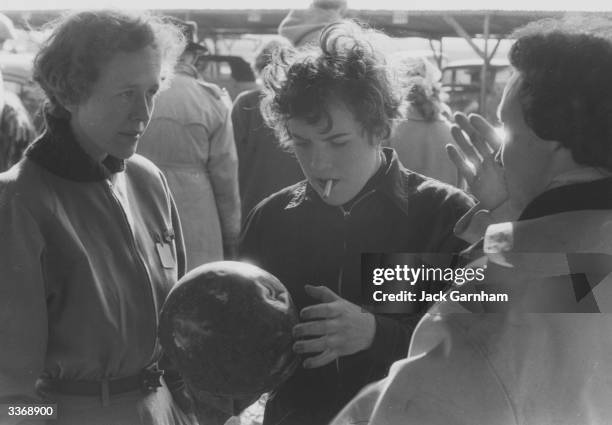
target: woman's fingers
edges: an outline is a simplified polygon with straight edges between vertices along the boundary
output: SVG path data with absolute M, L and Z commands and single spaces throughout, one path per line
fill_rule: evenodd
M 474 146 L 466 137 L 462 126 L 455 125 L 451 127 L 451 134 L 458 146 L 461 150 L 463 155 L 471 162 L 475 165 L 479 164 L 482 161 L 477 151 Z
M 477 114 L 471 114 L 469 117 L 469 122 L 478 134 L 479 133 L 486 146 L 482 147 L 482 151 L 490 155 L 497 151 L 501 148 L 503 141 L 501 136 L 497 132 L 495 128 L 483 117 Z
M 454 145 L 448 144 L 446 147 L 447 152 L 451 160 L 457 168 L 462 177 L 470 184 L 474 181 L 476 175 L 475 171 L 469 164 L 466 158 L 462 154 Z
M 477 114 L 470 114 L 469 118 L 461 113 L 457 113 L 455 117 L 457 125 L 468 135 L 470 143 L 482 159 L 489 158 L 501 145 L 501 140 L 493 126 L 481 116 Z

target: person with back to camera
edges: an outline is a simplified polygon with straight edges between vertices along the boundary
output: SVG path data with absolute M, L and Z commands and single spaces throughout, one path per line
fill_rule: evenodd
M 451 134 L 451 125 L 443 115 L 444 105 L 440 98 L 440 71 L 424 57 L 407 57 L 399 59 L 399 77 L 406 89 L 406 107 L 405 118 L 399 122 L 389 142 L 389 146 L 395 149 L 402 164 L 410 170 L 455 186 L 459 183 L 458 172 L 449 158 L 445 148 L 446 144 L 456 144 Z
M 273 131 L 265 123 L 261 114 L 260 103 L 263 93 L 262 88 L 241 93 L 236 99 L 232 111 L 232 116 L 239 168 L 239 184 L 241 195 L 242 217 L 246 218 L 251 209 L 266 197 L 279 190 L 303 179 L 303 174 L 294 156 L 283 149 L 280 145 Z M 277 50 L 290 48 L 289 42 L 280 37 L 267 42 L 261 49 L 254 60 L 254 70 L 260 76 L 267 65 L 271 63 Z
M 193 23 L 172 18 L 172 22 L 182 30 L 189 41 L 176 66 L 176 74 L 171 86 L 160 95 L 149 126 L 143 136 L 143 142 L 139 147 L 138 152 L 152 161 L 161 168 L 167 178 L 175 199 L 184 229 L 188 271 L 207 262 L 231 258 L 235 255 L 241 227 L 237 156 L 234 141 L 230 111 L 228 105 L 232 103 L 218 86 L 200 80 L 195 64 L 207 51 L 205 46 L 198 44 Z
M 584 18 L 537 21 L 518 31 L 508 57 L 515 72 L 507 84 L 498 112 L 506 134 L 503 144 L 493 127 L 478 115 L 457 114 L 454 133 L 460 149 L 450 148 L 451 157 L 479 199 L 479 204 L 462 219 L 457 228 L 469 241 L 478 241 L 465 254 L 487 268 L 482 285 L 466 285 L 458 291 L 464 296 L 482 291 L 509 296 L 507 302 L 449 300 L 435 305 L 425 316 L 414 333 L 407 359 L 393 365 L 388 378 L 361 392 L 334 421 L 334 425 L 358 424 L 397 425 L 411 424 L 438 425 L 453 423 L 514 425 L 523 424 L 600 425 L 610 423 L 612 391 L 610 353 L 612 349 L 612 173 L 612 79 L 612 23 L 608 20 Z
M 462 191 L 402 168 L 393 149 L 380 147 L 390 133 L 393 120 L 399 116 L 400 101 L 382 55 L 369 41 L 373 33 L 351 21 L 329 25 L 322 33 L 319 45 L 296 53 L 268 66 L 262 109 L 265 118 L 278 134 L 280 140 L 294 151 L 307 180 L 284 189 L 261 202 L 249 215 L 242 235 L 240 255 L 276 276 L 287 288 L 301 314 L 302 323 L 294 327 L 294 350 L 305 357 L 303 366 L 267 401 L 264 424 L 326 424 L 364 385 L 385 375 L 391 363 L 404 357 L 414 325 L 425 305 L 415 305 L 411 315 L 375 315 L 360 308 L 360 253 L 365 252 L 456 252 L 465 245 L 452 234 L 455 221 L 470 208 L 472 202 Z
M 3 406 L 46 402 L 57 404 L 57 425 L 195 425 L 192 415 L 177 404 L 189 408 L 189 400 L 182 397 L 180 380 L 165 381 L 156 365 L 162 354 L 155 334 L 160 305 L 185 268 L 181 227 L 170 191 L 162 172 L 146 159 L 134 154 L 139 140 L 149 121 L 156 97 L 171 76 L 174 64 L 183 46 L 182 36 L 174 27 L 148 15 L 106 10 L 77 12 L 60 18 L 35 59 L 34 75 L 47 97 L 45 108 L 46 129 L 16 165 L 0 176 L 0 348 L 0 402 Z M 4 406 L 0 420 L 3 424 L 32 419 L 13 415 Z

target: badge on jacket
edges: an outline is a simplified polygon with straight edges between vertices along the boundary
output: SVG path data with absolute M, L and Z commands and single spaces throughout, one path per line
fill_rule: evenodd
M 162 238 L 157 237 L 156 246 L 156 250 L 160 259 L 163 268 L 168 269 L 172 269 L 176 267 L 176 261 L 172 249 L 172 244 L 175 237 L 173 229 L 169 228 L 164 231 Z

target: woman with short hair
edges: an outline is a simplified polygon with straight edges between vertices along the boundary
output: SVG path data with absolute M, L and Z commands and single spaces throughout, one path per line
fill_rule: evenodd
M 446 145 L 456 145 L 451 133 L 451 124 L 446 116 L 450 115 L 450 110 L 447 105 L 442 102 L 442 97 L 440 81 L 441 73 L 437 67 L 423 57 L 413 57 L 408 56 L 398 58 L 398 73 L 405 91 L 405 110 L 404 117 L 398 124 L 389 142 L 389 146 L 396 150 L 400 161 L 405 167 L 413 171 L 455 186 L 459 186 L 460 182 L 458 173 L 446 151 Z
M 185 268 L 181 229 L 174 204 L 164 176 L 151 162 L 133 153 L 149 121 L 157 92 L 167 83 L 184 42 L 176 29 L 149 15 L 112 11 L 85 11 L 62 17 L 36 57 L 33 74 L 48 98 L 45 108 L 46 131 L 27 151 L 24 159 L 0 176 L 0 294 L 0 403 L 27 404 L 46 402 L 57 404 L 57 425 L 107 424 L 120 425 L 171 425 L 195 423 L 176 404 L 156 365 L 162 354 L 156 336 L 157 316 L 165 297 Z

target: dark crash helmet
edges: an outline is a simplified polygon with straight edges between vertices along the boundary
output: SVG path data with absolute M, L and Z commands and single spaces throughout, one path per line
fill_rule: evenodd
M 261 394 L 273 390 L 290 377 L 300 361 L 292 349 L 293 342 L 292 329 L 298 322 L 298 314 L 287 290 L 279 280 L 271 274 L 251 264 L 231 261 L 219 261 L 203 265 L 186 274 L 171 291 L 162 308 L 159 326 L 160 341 L 166 354 L 178 369 L 192 394 L 201 393 L 216 397 L 227 397 L 239 399 L 257 399 Z

